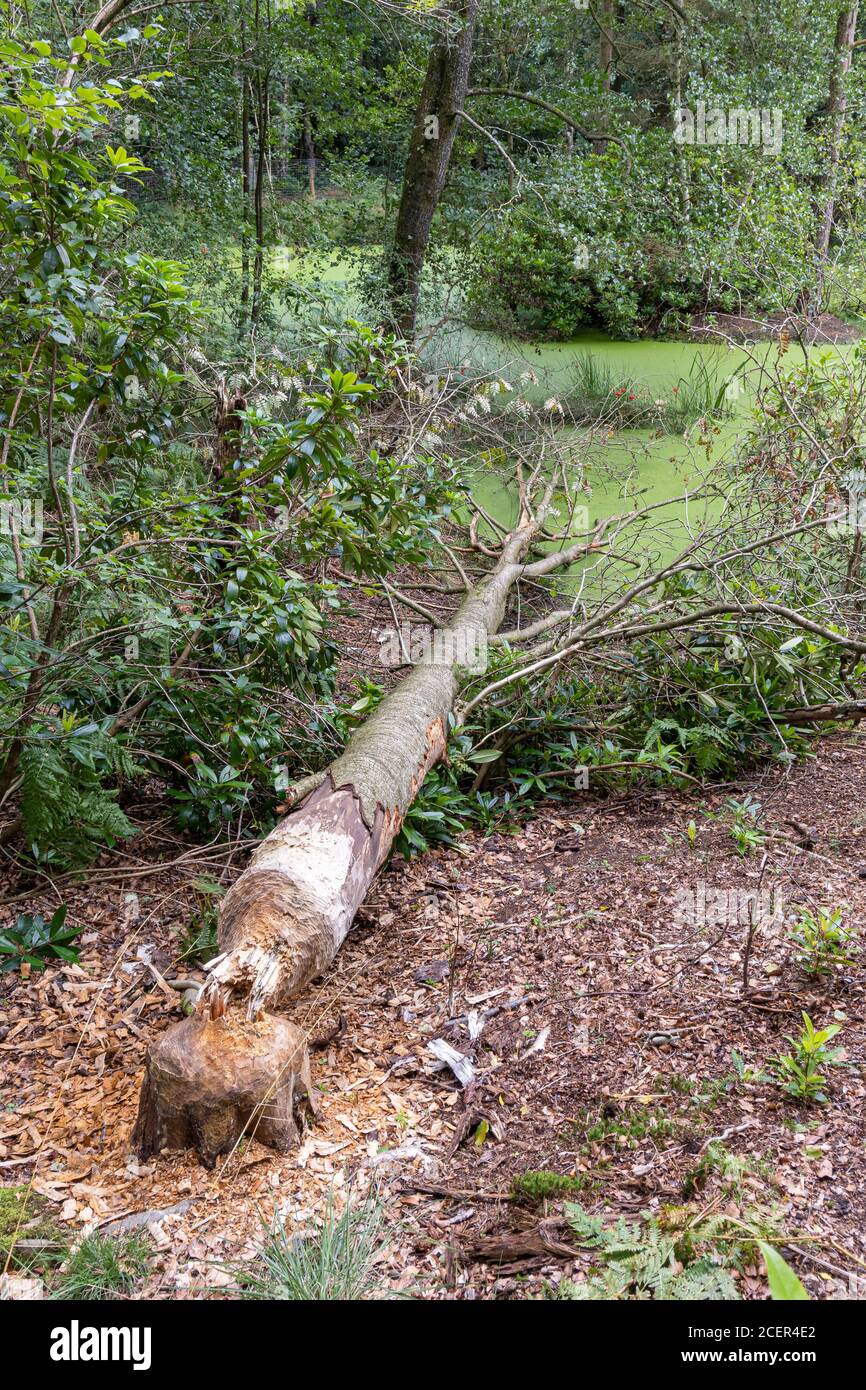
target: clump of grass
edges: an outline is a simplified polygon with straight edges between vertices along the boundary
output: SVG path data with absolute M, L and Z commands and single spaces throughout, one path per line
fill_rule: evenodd
M 569 384 L 560 398 L 566 417 L 576 424 L 603 422 L 612 428 L 636 427 L 657 423 L 652 403 L 647 394 L 633 381 L 615 376 L 609 364 L 593 354 L 582 354 L 575 359 Z
M 561 398 L 565 413 L 574 424 L 603 423 L 612 428 L 650 428 L 677 434 L 701 419 L 712 420 L 730 417 L 734 412 L 726 393 L 727 383 L 699 357 L 694 358 L 688 373 L 658 397 L 632 379 L 617 377 L 607 362 L 592 354 L 583 354 L 575 360 L 571 379 Z
M 593 1180 L 590 1174 L 564 1175 L 548 1170 L 531 1171 L 513 1177 L 511 1185 L 511 1193 L 515 1198 L 533 1203 L 575 1194 L 592 1185 Z
M 141 1232 L 132 1231 L 115 1236 L 95 1232 L 84 1239 L 69 1259 L 52 1296 L 61 1300 L 101 1301 L 131 1296 L 149 1271 L 152 1258 L 152 1247 L 149 1238 Z
M 696 356 L 691 363 L 688 376 L 680 378 L 670 394 L 670 401 L 664 406 L 662 426 L 670 432 L 680 432 L 700 419 L 711 419 L 730 418 L 734 412 L 726 393 L 729 381 L 721 381 L 717 372 L 710 369 L 701 356 Z
M 321 1229 L 313 1235 L 301 1237 L 288 1234 L 281 1214 L 276 1213 L 256 1264 L 240 1273 L 241 1295 L 246 1299 L 276 1301 L 352 1301 L 383 1296 L 383 1286 L 374 1269 L 375 1259 L 384 1241 L 384 1212 L 376 1196 L 372 1195 L 360 1204 L 348 1203 L 339 1215 L 330 1196 Z
M 0 1187 L 0 1271 L 5 1266 L 8 1258 L 10 1269 L 28 1271 L 59 1263 L 65 1255 L 67 1245 L 65 1232 L 51 1219 L 49 1203 L 25 1185 Z

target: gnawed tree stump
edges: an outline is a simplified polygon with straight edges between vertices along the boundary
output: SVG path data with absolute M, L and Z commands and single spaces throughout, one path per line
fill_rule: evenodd
M 282 1150 L 294 1144 L 297 1132 L 291 1108 L 297 1091 L 309 1091 L 306 1051 L 300 1032 L 272 1014 L 331 964 L 428 771 L 445 755 L 448 720 L 459 688 L 460 668 L 486 652 L 487 638 L 500 627 L 512 586 L 523 572 L 536 572 L 523 559 L 540 527 L 524 510 L 519 526 L 503 543 L 497 565 L 466 596 L 450 626 L 439 634 L 434 659 L 415 666 L 353 735 L 346 748 L 299 805 L 264 840 L 222 903 L 219 927 L 220 954 L 208 965 L 210 978 L 200 999 L 196 1017 L 171 1028 L 151 1046 L 133 1144 L 140 1156 L 151 1155 L 162 1147 L 195 1146 L 207 1164 L 232 1147 L 245 1132 Z M 547 573 L 550 556 L 537 563 Z M 562 558 L 575 559 L 573 547 Z
M 299 1136 L 298 1111 L 303 1102 L 313 1103 L 305 1034 L 286 1020 L 268 1015 L 252 1021 L 236 1011 L 221 1017 L 192 1016 L 166 1031 L 150 1048 L 132 1144 L 139 1156 L 147 1159 L 165 1148 L 196 1147 L 206 1167 L 213 1167 L 218 1156 L 231 1150 L 245 1133 L 283 1152 L 294 1146 Z

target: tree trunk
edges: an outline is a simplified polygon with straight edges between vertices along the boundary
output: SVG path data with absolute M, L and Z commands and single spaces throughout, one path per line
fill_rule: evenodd
M 241 73 L 242 91 L 242 103 L 241 118 L 242 130 L 241 157 L 242 213 L 241 250 L 241 280 L 239 330 L 241 337 L 246 332 L 250 297 L 250 252 L 252 213 L 251 205 L 252 169 L 251 142 L 250 137 L 251 111 L 248 74 L 244 66 Z
M 859 5 L 855 4 L 839 12 L 835 37 L 833 65 L 824 115 L 826 121 L 828 145 L 825 168 L 816 192 L 815 203 L 816 228 L 814 249 L 816 265 L 814 286 L 806 304 L 806 314 L 810 321 L 817 319 L 825 308 L 826 276 L 831 238 L 834 225 L 837 188 L 847 110 L 846 79 L 852 64 Z
M 459 23 L 456 32 L 450 30 L 436 40 L 430 54 L 426 75 L 417 108 L 404 173 L 401 198 L 387 275 L 389 308 L 400 333 L 408 339 L 414 334 L 422 272 L 429 243 L 432 223 L 447 177 L 453 147 L 467 93 L 479 0 L 462 0 L 454 12 Z
M 256 79 L 257 111 L 257 153 L 253 202 L 255 234 L 255 252 L 253 270 L 253 292 L 251 324 L 254 329 L 258 324 L 261 308 L 265 237 L 264 213 L 265 164 L 268 141 L 269 105 L 268 79 L 257 72 Z
M 599 64 L 604 91 L 610 91 L 612 84 L 612 75 L 616 57 L 612 34 L 615 17 L 615 0 L 601 0 L 598 7 L 599 43 Z
M 143 1158 L 167 1146 L 195 1146 L 208 1167 L 246 1132 L 277 1148 L 289 1148 L 297 1136 L 294 1111 L 300 1094 L 309 1094 L 306 1048 L 300 1031 L 272 1014 L 331 964 L 428 771 L 445 756 L 448 720 L 458 689 L 457 665 L 469 666 L 502 622 L 511 588 L 523 570 L 523 561 L 538 525 L 525 519 L 506 541 L 496 568 L 467 595 L 450 627 L 440 632 L 433 660 L 415 666 L 352 737 L 345 750 L 308 793 L 298 808 L 281 821 L 254 853 L 249 866 L 226 895 L 220 912 L 218 957 L 208 965 L 210 976 L 196 1015 L 169 1029 L 151 1046 L 133 1145 Z
M 310 201 L 315 201 L 317 196 L 316 183 L 316 162 L 315 143 L 313 137 L 311 120 L 309 110 L 305 106 L 303 118 L 302 141 L 307 170 L 308 182 L 308 196 Z
M 595 21 L 599 28 L 599 65 L 602 89 L 606 92 L 610 92 L 612 87 L 616 54 L 612 34 L 612 30 L 615 14 L 615 0 L 599 0 L 594 13 Z M 593 147 L 596 155 L 604 155 L 607 147 L 606 142 L 595 141 Z

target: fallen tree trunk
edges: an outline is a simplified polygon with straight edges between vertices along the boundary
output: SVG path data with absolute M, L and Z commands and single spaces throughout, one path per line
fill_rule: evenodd
M 195 1147 L 208 1167 L 248 1132 L 276 1148 L 288 1148 L 297 1140 L 296 1106 L 311 1091 L 305 1040 L 299 1029 L 272 1014 L 331 964 L 428 771 L 445 755 L 448 719 L 459 688 L 459 667 L 486 650 L 487 641 L 503 621 L 509 592 L 524 569 L 524 559 L 539 526 L 524 515 L 518 528 L 506 540 L 496 566 L 465 598 L 451 624 L 439 634 L 434 658 L 414 667 L 358 730 L 312 792 L 265 839 L 222 903 L 219 928 L 220 955 L 210 964 L 210 977 L 195 1015 L 169 1029 L 150 1048 L 132 1147 L 144 1158 L 166 1147 Z

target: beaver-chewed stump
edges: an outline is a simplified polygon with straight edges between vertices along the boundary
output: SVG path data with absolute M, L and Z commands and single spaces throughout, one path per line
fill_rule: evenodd
M 298 1108 L 306 1101 L 312 1104 L 310 1076 L 305 1034 L 287 1020 L 267 1014 L 252 1021 L 232 1010 L 221 1017 L 192 1016 L 170 1028 L 150 1046 L 132 1147 L 141 1158 L 151 1157 L 163 1149 L 195 1147 L 206 1167 L 213 1167 L 219 1155 L 230 1152 L 245 1134 L 281 1151 L 288 1151 L 299 1141 Z

